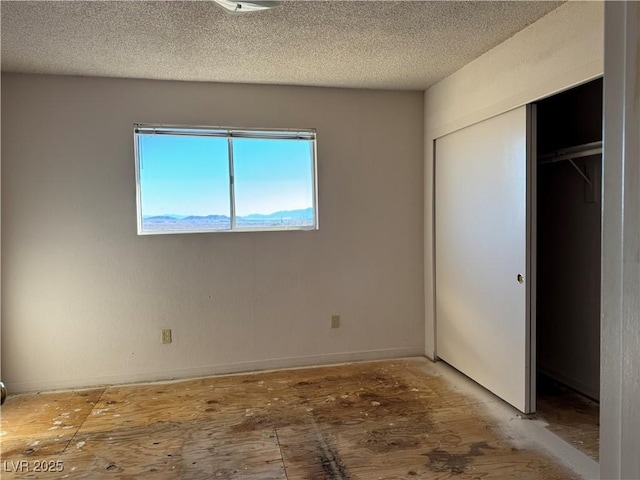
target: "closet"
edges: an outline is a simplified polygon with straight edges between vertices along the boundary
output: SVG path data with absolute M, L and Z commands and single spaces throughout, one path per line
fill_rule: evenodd
M 524 105 L 437 138 L 434 150 L 434 201 L 436 354 L 442 359 L 524 413 L 535 413 L 537 400 L 554 389 L 567 388 L 595 400 L 599 399 L 600 329 L 600 271 L 602 135 L 602 82 L 598 79 L 530 104 Z
M 599 398 L 600 342 L 601 225 L 602 117 L 602 79 L 598 79 L 540 101 L 536 103 L 537 156 L 536 275 L 536 342 L 537 386 L 539 395 L 547 393 L 559 383 L 595 400 Z

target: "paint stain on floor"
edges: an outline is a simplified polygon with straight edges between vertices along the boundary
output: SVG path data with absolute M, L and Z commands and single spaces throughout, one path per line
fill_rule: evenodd
M 10 397 L 2 408 L 0 445 L 3 461 L 50 460 L 62 462 L 64 472 L 32 472 L 2 471 L 2 478 L 136 478 L 262 480 L 431 479 L 459 478 L 468 479 L 510 478 L 542 480 L 577 478 L 538 449 L 515 448 L 493 425 L 476 400 L 461 394 L 435 373 L 426 373 L 424 359 L 408 359 L 199 379 L 166 384 L 121 386 L 86 391 Z M 54 421 L 71 428 L 50 430 Z
M 466 472 L 473 463 L 475 457 L 484 455 L 483 450 L 496 450 L 485 442 L 478 442 L 470 445 L 467 453 L 452 453 L 438 449 L 434 449 L 426 454 L 429 459 L 428 468 L 434 472 L 438 473 L 445 472 L 449 472 L 458 475 Z

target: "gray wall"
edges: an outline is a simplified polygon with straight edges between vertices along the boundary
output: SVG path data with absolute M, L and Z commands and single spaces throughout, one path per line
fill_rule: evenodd
M 423 232 L 423 93 L 212 84 L 7 74 L 2 76 L 2 377 L 13 391 L 53 388 L 391 356 L 424 353 Z M 134 122 L 262 127 L 308 127 L 317 129 L 320 231 L 137 236 L 132 126 Z M 160 328 L 173 328 L 173 344 L 160 345 Z M 330 315 L 341 314 L 342 327 L 330 330 Z

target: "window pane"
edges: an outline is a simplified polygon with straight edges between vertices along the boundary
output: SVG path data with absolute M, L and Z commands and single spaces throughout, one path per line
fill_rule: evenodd
M 228 150 L 228 142 L 226 138 L 138 134 L 140 195 L 142 232 L 202 231 L 213 230 L 227 230 L 231 228 Z
M 312 150 L 312 142 L 305 140 L 243 139 L 235 138 L 233 142 L 233 156 L 235 191 L 236 227 L 241 228 L 294 228 L 307 227 L 311 228 L 315 227 L 314 196 L 314 170 Z

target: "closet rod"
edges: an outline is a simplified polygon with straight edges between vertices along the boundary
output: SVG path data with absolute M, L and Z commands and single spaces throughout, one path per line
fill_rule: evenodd
M 566 160 L 569 160 L 598 154 L 602 154 L 602 141 L 599 141 L 568 148 L 562 149 L 540 156 L 538 164 L 542 164 L 553 163 Z

